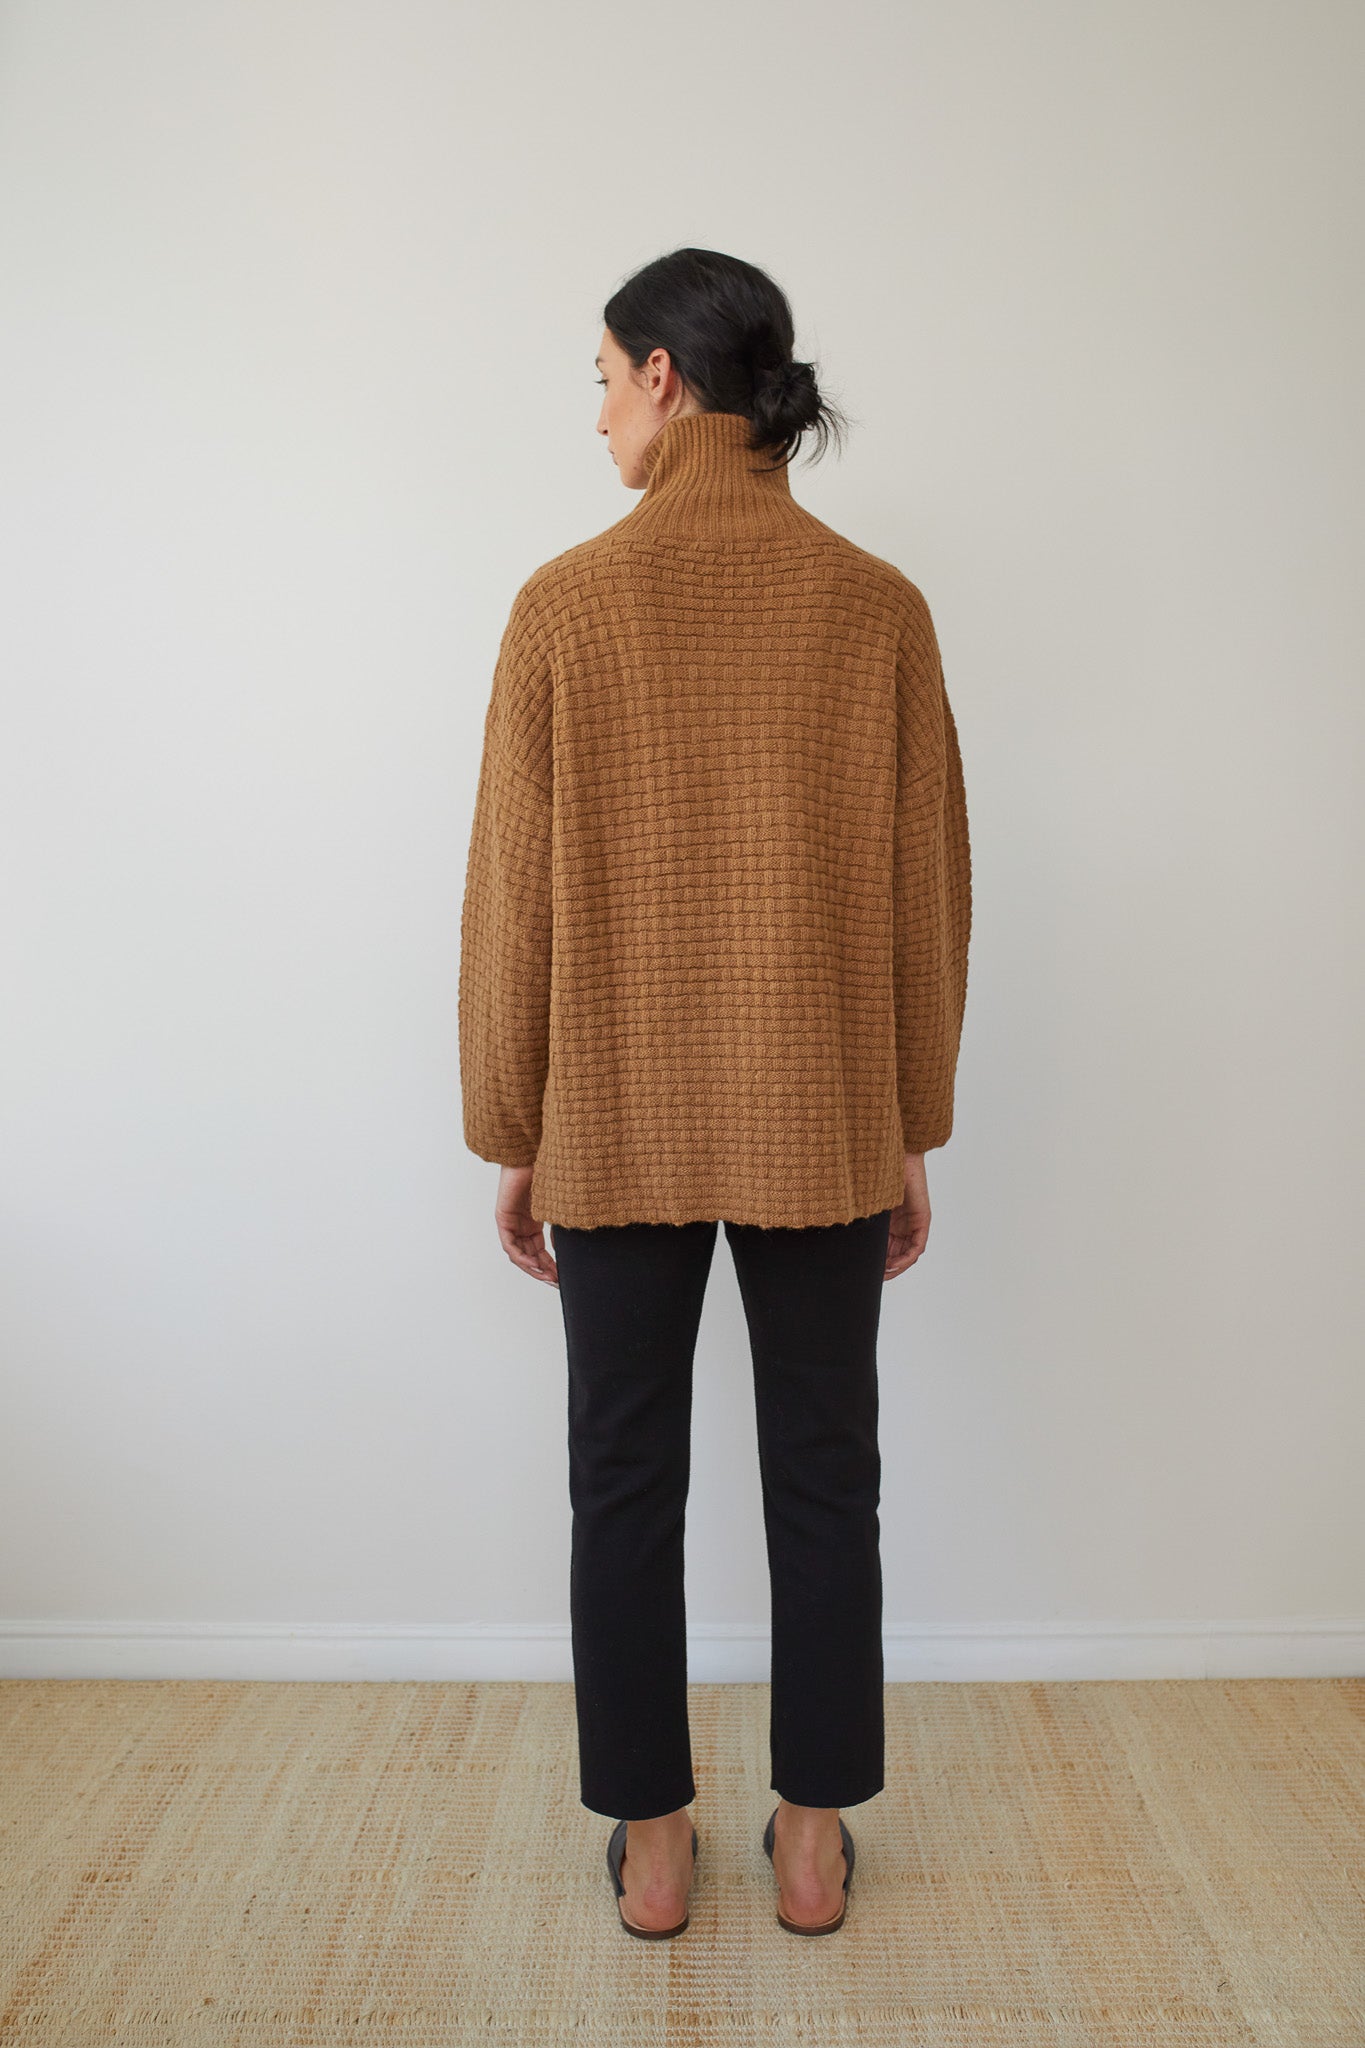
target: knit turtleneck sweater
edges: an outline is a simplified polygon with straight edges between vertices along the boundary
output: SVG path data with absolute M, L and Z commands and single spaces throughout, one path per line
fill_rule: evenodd
M 459 979 L 460 1062 L 466 1144 L 485 1160 L 532 1166 L 531 1207 L 536 1220 L 583 1226 L 723 1219 L 772 1227 L 848 1222 L 900 1202 L 906 1154 L 943 1146 L 951 1134 L 971 917 L 970 851 L 960 751 L 929 606 L 906 575 L 820 522 L 793 498 L 787 469 L 747 446 L 748 420 L 730 413 L 675 416 L 645 448 L 646 489 L 626 517 L 536 569 L 515 595 L 493 673 L 469 846 Z

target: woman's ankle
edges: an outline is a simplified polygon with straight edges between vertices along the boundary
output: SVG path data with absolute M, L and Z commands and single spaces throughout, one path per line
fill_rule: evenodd
M 780 1828 L 785 1839 L 818 1839 L 838 1829 L 840 1808 L 810 1807 L 791 1802 L 781 1796 L 775 1827 Z
M 664 1840 L 681 1831 L 685 1824 L 690 1831 L 691 1818 L 687 1808 L 683 1807 L 667 1814 L 638 1820 L 628 1820 L 628 1836 L 644 1843 L 653 1839 Z

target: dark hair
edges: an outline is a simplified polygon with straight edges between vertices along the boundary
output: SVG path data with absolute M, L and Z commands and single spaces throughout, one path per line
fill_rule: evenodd
M 707 249 L 681 248 L 645 264 L 613 293 L 603 310 L 604 324 L 635 367 L 642 368 L 653 348 L 664 347 L 687 387 L 707 410 L 740 414 L 752 422 L 751 447 L 777 451 L 775 468 L 789 462 L 806 432 L 814 432 L 819 456 L 832 436 L 839 443 L 845 423 L 844 414 L 819 392 L 813 363 L 793 360 L 794 326 L 787 295 L 763 270 L 740 259 Z

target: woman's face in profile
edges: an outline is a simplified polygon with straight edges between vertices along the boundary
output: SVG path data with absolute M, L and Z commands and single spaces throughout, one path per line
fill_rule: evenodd
M 603 399 L 596 430 L 604 435 L 625 487 L 642 490 L 647 480 L 642 461 L 644 450 L 668 419 L 681 409 L 682 383 L 672 367 L 667 349 L 656 348 L 639 371 L 635 368 L 609 331 L 605 329 L 598 350 L 597 368 L 603 387 Z

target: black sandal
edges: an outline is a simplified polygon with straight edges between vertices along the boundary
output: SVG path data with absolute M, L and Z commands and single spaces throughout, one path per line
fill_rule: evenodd
M 618 1902 L 618 1914 L 624 1930 L 639 1938 L 655 1940 L 675 1937 L 689 1926 L 690 1912 L 685 1912 L 680 1922 L 671 1928 L 651 1929 L 639 1927 L 627 1919 L 619 1904 L 625 1890 L 620 1870 L 625 1857 L 628 1821 L 622 1818 L 614 1827 L 607 1848 L 607 1863 Z M 698 1853 L 698 1839 L 695 1827 L 692 1829 L 692 1848 L 694 1868 Z
M 854 1866 L 855 1848 L 852 1836 L 841 1816 L 839 1822 L 846 1867 L 843 1883 L 845 1898 L 837 1916 L 827 1922 L 810 1925 L 795 1923 L 784 1916 L 779 1903 L 777 1910 L 777 1918 L 781 1926 L 794 1933 L 809 1936 L 822 1935 L 836 1931 L 843 1925 L 847 1908 L 847 1890 Z M 763 1846 L 769 1860 L 773 1860 L 776 1808 L 769 1819 L 763 1837 Z

